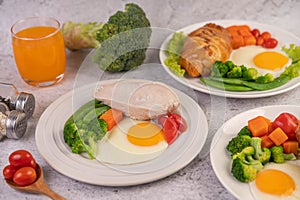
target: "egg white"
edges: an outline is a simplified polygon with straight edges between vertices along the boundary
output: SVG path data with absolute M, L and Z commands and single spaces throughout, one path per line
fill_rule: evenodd
M 132 164 L 139 163 L 151 160 L 157 157 L 166 150 L 168 146 L 167 142 L 162 141 L 155 145 L 149 146 L 140 146 L 130 143 L 127 138 L 127 133 L 130 127 L 143 121 L 134 120 L 129 118 L 125 118 L 116 126 L 112 129 L 110 133 L 107 133 L 105 137 L 100 141 L 98 148 L 98 154 L 96 159 L 102 162 L 107 163 L 121 165 L 127 165 Z
M 279 170 L 287 174 L 294 180 L 296 187 L 296 188 L 292 195 L 287 197 L 282 197 L 274 195 L 271 195 L 260 191 L 256 186 L 255 181 L 250 182 L 250 189 L 253 196 L 255 200 L 271 200 L 269 199 L 276 200 L 283 200 L 281 199 L 290 200 L 299 200 L 300 198 L 300 166 L 296 164 L 295 165 L 295 161 L 290 161 L 292 162 L 287 162 L 282 164 L 270 163 L 266 164 L 263 170 L 262 171 L 269 169 L 274 169 Z
M 253 60 L 254 58 L 257 54 L 269 51 L 273 51 L 281 54 L 287 57 L 288 57 L 284 52 L 273 49 L 267 49 L 263 47 L 259 46 L 252 45 L 248 46 L 242 47 L 232 51 L 229 60 L 231 60 L 234 64 L 239 65 L 243 65 L 247 67 L 248 68 L 255 68 L 261 75 L 265 75 L 267 73 L 271 73 L 274 77 L 274 78 L 279 76 L 285 69 L 288 66 L 292 63 L 292 61 L 289 57 L 288 63 L 283 66 L 280 70 L 273 71 L 273 70 L 264 69 L 260 68 L 255 65 Z

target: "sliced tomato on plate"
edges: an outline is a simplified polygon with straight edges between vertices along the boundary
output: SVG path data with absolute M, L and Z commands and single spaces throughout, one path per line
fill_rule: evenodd
M 185 120 L 178 114 L 168 114 L 169 118 L 173 119 L 177 125 L 178 129 L 180 134 L 184 132 L 187 128 L 187 124 Z
M 175 141 L 179 134 L 178 132 L 178 128 L 176 123 L 173 119 L 169 118 L 168 118 L 164 121 L 163 128 L 163 135 L 165 139 L 168 144 L 172 144 Z
M 294 115 L 290 113 L 285 112 L 283 113 L 282 113 L 274 120 L 273 125 L 275 128 L 279 127 L 283 130 L 290 140 L 296 140 L 296 132 L 295 134 L 299 121 Z

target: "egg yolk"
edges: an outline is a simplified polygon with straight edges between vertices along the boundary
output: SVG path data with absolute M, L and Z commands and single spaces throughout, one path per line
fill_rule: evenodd
M 157 144 L 165 139 L 163 137 L 161 128 L 154 124 L 149 122 L 142 122 L 144 123 L 139 123 L 135 125 L 134 125 L 128 130 L 127 137 L 128 141 L 132 143 L 133 144 L 140 146 L 151 146 Z
M 288 62 L 288 57 L 280 53 L 276 52 L 269 51 L 267 52 L 263 52 L 256 55 L 253 60 L 255 65 L 260 68 L 270 70 L 276 71 L 279 70 L 285 66 Z
M 294 191 L 296 186 L 294 180 L 287 174 L 281 171 L 272 169 L 268 169 L 259 173 L 256 178 L 255 181 L 257 188 L 263 192 L 273 195 L 282 196 L 290 196 Z

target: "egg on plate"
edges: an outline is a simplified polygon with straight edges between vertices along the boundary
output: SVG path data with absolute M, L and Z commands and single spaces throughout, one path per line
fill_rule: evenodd
M 275 199 L 273 200 L 280 199 L 284 199 L 291 200 L 300 199 L 300 166 L 298 165 L 286 162 L 282 164 L 269 163 L 265 166 L 263 170 L 259 172 L 255 180 L 250 183 L 250 188 L 253 195 L 254 199 L 264 200 Z
M 167 149 L 168 145 L 164 138 L 162 134 L 162 129 L 155 124 L 150 121 L 144 121 L 134 120 L 130 118 L 125 118 L 115 126 L 101 141 L 99 145 L 98 154 L 96 158 L 100 161 L 104 163 L 123 165 L 135 164 L 151 160 L 157 157 Z
M 231 60 L 234 64 L 239 65 L 243 65 L 247 67 L 248 68 L 255 68 L 262 75 L 266 75 L 264 74 L 268 73 L 272 74 L 274 77 L 278 77 L 285 69 L 288 66 L 292 63 L 292 60 L 283 52 L 273 49 L 267 49 L 261 46 L 257 46 L 251 45 L 252 46 L 248 46 L 242 47 L 233 51 L 232 52 L 230 57 L 229 60 Z

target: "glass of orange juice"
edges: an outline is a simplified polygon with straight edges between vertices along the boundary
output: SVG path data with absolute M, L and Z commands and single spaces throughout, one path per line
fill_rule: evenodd
M 53 85 L 63 79 L 66 65 L 66 55 L 63 37 L 60 27 L 60 23 L 56 19 L 47 17 L 30 17 L 32 18 L 23 19 L 18 21 L 11 27 L 12 43 L 15 60 L 19 73 L 25 82 L 31 85 L 42 87 Z

